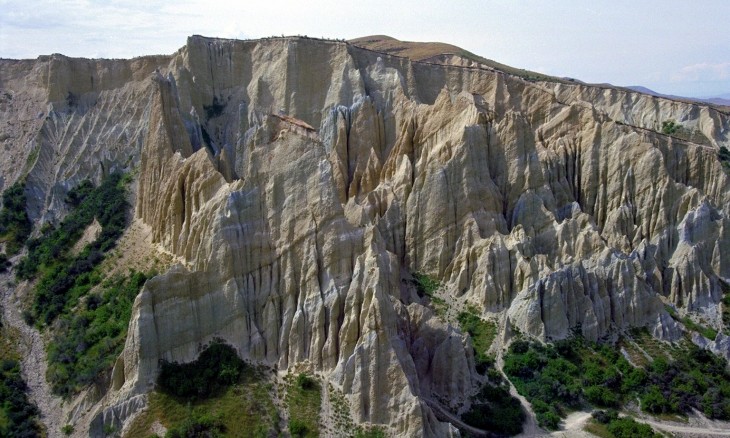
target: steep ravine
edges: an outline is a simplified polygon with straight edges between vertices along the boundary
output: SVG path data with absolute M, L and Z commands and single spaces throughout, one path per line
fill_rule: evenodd
M 702 318 L 705 325 L 721 327 L 722 282 L 730 282 L 730 260 L 722 249 L 730 246 L 730 181 L 716 155 L 719 146 L 730 146 L 730 117 L 714 107 L 671 101 L 637 93 L 575 84 L 530 81 L 489 68 L 414 61 L 341 42 L 300 38 L 271 38 L 253 42 L 194 37 L 174 55 L 114 61 L 75 60 L 56 55 L 21 64 L 0 61 L 3 84 L 44 114 L 32 128 L 8 131 L 7 144 L 28 160 L 27 189 L 31 219 L 51 222 L 63 216 L 65 192 L 86 177 L 96 180 L 114 170 L 134 172 L 136 184 L 135 218 L 149 228 L 152 242 L 181 262 L 147 282 L 135 303 L 125 349 L 115 368 L 112 388 L 88 414 L 96 424 L 122 425 L 144 405 L 145 395 L 153 388 L 160 360 L 192 361 L 211 338 L 225 339 L 244 359 L 284 371 L 295 366 L 315 372 L 344 393 L 356 423 L 380 424 L 395 436 L 449 436 L 459 432 L 433 412 L 429 400 L 448 400 L 456 407 L 469 398 L 478 380 L 471 349 L 460 330 L 438 318 L 412 287 L 411 276 L 418 272 L 439 280 L 449 294 L 529 336 L 545 341 L 566 338 L 576 329 L 589 340 L 603 339 L 630 327 L 647 327 L 658 339 L 678 340 L 684 327 L 664 309 L 667 305 Z M 690 132 L 701 132 L 709 141 L 699 144 L 657 132 L 665 120 L 675 120 Z M 7 110 L 2 116 L 13 123 L 22 113 Z

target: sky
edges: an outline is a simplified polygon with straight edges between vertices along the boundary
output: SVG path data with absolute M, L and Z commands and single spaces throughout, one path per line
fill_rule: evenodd
M 45 54 L 58 53 L 78 57 L 126 58 L 152 54 L 171 54 L 185 44 L 187 36 L 195 34 L 225 38 L 256 38 L 275 35 L 299 35 L 348 39 L 381 33 L 405 41 L 436 41 L 454 44 L 484 57 L 512 66 L 593 83 L 609 83 L 622 86 L 641 85 L 661 93 L 692 97 L 708 97 L 730 94 L 730 0 L 663 1 L 585 0 L 441 0 L 399 1 L 395 0 L 339 1 L 309 0 L 287 1 L 269 0 L 245 1 L 153 0 L 139 1 L 117 0 L 0 0 L 0 58 L 33 58 Z

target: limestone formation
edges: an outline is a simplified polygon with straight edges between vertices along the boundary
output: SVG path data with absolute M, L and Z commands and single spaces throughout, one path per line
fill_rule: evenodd
M 190 361 L 215 337 L 232 344 L 243 358 L 285 371 L 296 366 L 318 373 L 345 393 L 356 421 L 383 425 L 396 436 L 457 436 L 455 427 L 436 418 L 431 402 L 459 405 L 469 399 L 478 381 L 471 347 L 461 331 L 435 315 L 412 286 L 412 274 L 423 273 L 441 282 L 455 302 L 470 303 L 525 334 L 544 341 L 565 338 L 576 330 L 594 341 L 632 327 L 648 327 L 657 338 L 675 341 L 684 329 L 664 310 L 666 305 L 697 314 L 716 327 L 722 323 L 718 306 L 730 277 L 730 179 L 716 156 L 719 146 L 730 147 L 730 115 L 726 109 L 665 99 L 620 89 L 559 81 L 531 81 L 453 54 L 420 62 L 340 42 L 298 38 L 240 41 L 193 37 L 175 55 L 99 62 L 52 55 L 32 61 L 0 61 L 2 140 L 11 151 L 1 166 L 5 186 L 23 174 L 10 160 L 26 163 L 31 218 L 53 222 L 63 215 L 65 191 L 84 178 L 96 179 L 117 168 L 136 174 L 134 216 L 151 228 L 151 240 L 181 262 L 147 282 L 135 302 L 126 346 L 114 369 L 112 387 L 95 408 L 96 428 L 107 419 L 121 425 L 146 403 L 144 395 L 153 388 L 160 360 Z M 672 119 L 702 141 L 693 142 L 661 133 L 661 122 Z M 728 357 L 725 337 L 708 347 Z

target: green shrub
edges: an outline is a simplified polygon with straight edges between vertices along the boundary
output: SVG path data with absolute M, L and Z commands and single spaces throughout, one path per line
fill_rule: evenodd
M 293 419 L 289 421 L 288 427 L 289 425 L 289 430 L 292 436 L 301 437 L 306 436 L 307 430 L 306 424 L 296 419 Z
M 191 416 L 183 422 L 180 426 L 169 429 L 164 437 L 169 438 L 192 438 L 199 437 L 212 438 L 223 437 L 226 430 L 225 426 L 219 418 L 215 418 L 210 415 L 194 412 Z
M 603 386 L 590 386 L 584 389 L 584 394 L 587 400 L 594 405 L 606 407 L 618 407 L 618 400 L 614 392 Z
M 611 433 L 617 438 L 660 438 L 662 435 L 655 433 L 650 426 L 636 422 L 633 418 L 625 417 L 614 419 L 609 422 L 607 427 L 610 433 Z
M 93 184 L 88 180 L 84 180 L 75 187 L 68 192 L 64 200 L 67 203 L 73 207 L 77 207 L 81 205 L 84 200 L 94 193 L 95 188 Z
M 516 435 L 522 432 L 522 425 L 525 419 L 525 415 L 520 402 L 509 394 L 508 390 L 504 387 L 485 384 L 480 391 L 472 400 L 471 408 L 465 413 L 461 417 L 464 422 L 475 427 L 502 435 Z
M 551 430 L 555 430 L 559 428 L 561 417 L 554 409 L 552 409 L 542 412 L 536 413 L 536 418 L 540 426 L 546 429 Z
M 688 414 L 694 409 L 701 410 L 712 419 L 730 419 L 730 374 L 724 360 L 707 351 L 690 344 L 681 349 L 672 348 L 672 361 L 657 355 L 646 370 L 634 367 L 611 346 L 593 344 L 578 337 L 570 340 L 544 346 L 536 343 L 516 342 L 511 345 L 505 358 L 503 370 L 514 384 L 517 390 L 531 402 L 541 425 L 548 428 L 557 425 L 554 415 L 561 416 L 565 410 L 579 408 L 582 402 L 598 406 L 619 408 L 625 399 L 639 399 L 642 410 L 652 414 Z
M 297 386 L 303 390 L 311 390 L 316 388 L 316 381 L 304 373 L 300 373 L 297 377 L 296 382 Z
M 677 123 L 673 120 L 669 120 L 667 121 L 663 121 L 662 124 L 662 133 L 666 134 L 667 135 L 672 135 L 676 133 L 680 130 L 681 126 L 681 125 Z
M 681 321 L 686 327 L 688 329 L 699 333 L 706 338 L 712 340 L 716 339 L 717 331 L 711 328 L 695 322 L 688 317 L 684 317 Z
M 288 376 L 284 379 L 288 382 L 285 399 L 289 409 L 290 428 L 294 425 L 295 429 L 299 431 L 299 436 L 308 437 L 315 437 L 319 436 L 319 417 L 321 409 L 321 402 L 322 394 L 319 382 L 305 374 L 299 374 L 296 376 Z
M 66 315 L 61 318 L 47 349 L 48 364 L 47 377 L 55 393 L 68 398 L 96 380 L 101 375 L 112 368 L 116 359 L 121 352 L 125 341 L 134 300 L 147 278 L 145 274 L 131 271 L 129 275 L 111 278 L 103 283 L 100 293 L 87 296 L 84 306 L 73 314 Z
M 146 409 L 137 416 L 126 426 L 124 436 L 152 438 L 149 433 L 153 424 L 158 422 L 169 430 L 177 430 L 181 435 L 184 430 L 190 429 L 185 423 L 191 418 L 195 419 L 195 423 L 220 423 L 225 428 L 216 427 L 213 432 L 207 431 L 201 436 L 210 436 L 214 434 L 236 437 L 274 437 L 281 436 L 279 426 L 280 421 L 279 412 L 272 399 L 274 390 L 267 377 L 267 372 L 262 368 L 247 366 L 242 374 L 241 380 L 220 393 L 205 399 L 197 398 L 181 398 L 158 391 L 150 392 Z
M 503 370 L 508 375 L 518 391 L 531 402 L 540 425 L 548 429 L 557 429 L 564 411 L 579 408 L 584 401 L 606 406 L 615 406 L 620 403 L 614 392 L 621 388 L 621 375 L 615 367 L 621 360 L 610 351 L 589 343 L 579 337 L 570 340 L 557 342 L 552 345 L 544 345 L 522 341 L 513 342 L 505 358 Z
M 689 413 L 694 409 L 701 410 L 707 412 L 710 418 L 726 420 L 730 419 L 730 373 L 727 368 L 724 360 L 703 349 L 690 345 L 686 350 L 676 352 L 674 361 L 670 362 L 656 358 L 649 368 L 647 376 L 647 385 L 639 391 L 640 400 L 642 409 L 655 414 L 660 413 L 675 413 L 682 414 Z
M 580 368 L 559 355 L 558 351 L 562 351 L 565 356 L 569 357 L 574 354 L 570 345 L 564 344 L 549 345 L 545 346 L 535 343 L 527 345 L 526 352 L 524 343 L 519 342 L 512 345 L 508 354 L 505 358 L 503 370 L 510 378 L 518 391 L 530 400 L 536 408 L 536 413 L 542 412 L 544 422 L 540 423 L 545 427 L 554 428 L 559 422 L 559 416 L 564 408 L 577 408 L 581 401 L 581 391 Z M 558 416 L 557 420 L 553 417 Z
M 523 354 L 528 352 L 530 345 L 529 341 L 523 340 L 517 340 L 511 344 L 509 349 L 510 353 L 515 354 Z
M 370 427 L 366 429 L 358 428 L 355 433 L 354 438 L 386 438 L 386 435 L 383 429 L 376 427 Z
M 36 406 L 29 401 L 26 394 L 27 386 L 21 375 L 19 362 L 9 359 L 4 359 L 0 364 L 0 421 L 0 437 L 27 437 L 40 436 L 41 430 L 38 422 L 39 412 Z
M 96 218 L 102 226 L 101 234 L 89 247 L 91 254 L 103 253 L 112 248 L 126 226 L 126 213 L 128 208 L 125 186 L 121 181 L 122 177 L 121 173 L 113 173 L 104 178 L 99 187 L 90 189 L 91 183 L 86 180 L 68 193 L 66 199 L 73 203 L 71 211 L 57 228 L 48 227 L 40 237 L 28 241 L 28 255 L 21 260 L 17 268 L 16 275 L 22 279 L 33 279 L 37 273 L 51 268 L 59 262 L 67 264 L 74 262 L 81 263 L 77 260 L 71 261 L 66 259 L 66 253 L 81 236 L 86 227 Z
M 494 364 L 494 359 L 486 354 L 492 343 L 496 335 L 497 331 L 496 325 L 492 322 L 483 320 L 478 314 L 476 308 L 470 307 L 465 311 L 460 313 L 457 318 L 462 330 L 466 332 L 471 336 L 475 359 L 475 364 L 477 372 L 483 375 Z
M 622 393 L 627 393 L 640 390 L 644 385 L 647 379 L 647 374 L 645 370 L 641 368 L 637 368 L 631 367 L 631 369 L 625 371 L 623 375 L 622 390 L 621 388 Z
M 216 394 L 227 387 L 239 381 L 246 364 L 240 359 L 234 349 L 220 341 L 216 341 L 210 345 L 202 352 L 197 360 L 186 364 L 180 364 L 173 362 L 162 361 L 158 384 L 161 391 L 182 398 L 206 398 Z
M 6 255 L 4 254 L 0 254 L 0 273 L 7 271 L 7 269 L 11 266 L 11 262 L 8 260 Z
M 592 417 L 598 422 L 602 424 L 607 424 L 612 421 L 618 418 L 618 413 L 614 410 L 609 410 L 605 411 L 601 410 L 596 410 L 591 413 Z
M 730 150 L 729 150 L 724 146 L 720 146 L 718 154 L 718 159 L 722 162 L 730 162 Z
M 26 200 L 24 182 L 18 181 L 3 192 L 2 198 L 3 204 L 0 210 L 0 242 L 6 241 L 6 255 L 11 256 L 17 254 L 25 243 L 32 230 L 32 224 L 26 212 Z
M 32 310 L 34 320 L 39 323 L 50 324 L 60 315 L 69 313 L 80 297 L 84 295 L 95 285 L 92 273 L 95 267 L 103 260 L 105 252 L 112 248 L 125 229 L 127 206 L 125 185 L 121 183 L 121 174 L 114 173 L 106 177 L 97 189 L 86 189 L 91 183 L 83 183 L 69 193 L 69 197 L 77 204 L 57 228 L 48 227 L 40 237 L 28 240 L 28 254 L 17 264 L 16 275 L 20 278 L 29 279 L 35 277 L 38 272 L 42 274 L 36 286 Z M 95 217 L 103 227 L 99 237 L 76 256 L 69 256 L 68 251 Z
M 414 273 L 413 275 L 417 291 L 420 298 L 425 296 L 432 297 L 434 292 L 441 286 L 439 282 L 432 278 L 424 274 L 418 273 Z
M 614 410 L 592 412 L 593 419 L 598 423 L 606 425 L 606 430 L 613 436 L 617 438 L 660 438 L 662 435 L 655 433 L 650 426 L 636 422 L 632 417 L 625 417 L 619 418 L 618 413 Z

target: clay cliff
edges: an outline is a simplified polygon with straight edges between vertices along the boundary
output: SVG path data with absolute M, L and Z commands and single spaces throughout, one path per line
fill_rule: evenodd
M 544 341 L 563 339 L 575 331 L 594 341 L 633 327 L 646 327 L 658 339 L 677 339 L 685 328 L 668 314 L 666 305 L 720 328 L 722 289 L 730 279 L 730 179 L 717 157 L 719 147 L 730 147 L 730 114 L 723 108 L 670 100 L 627 90 L 546 78 L 522 77 L 460 54 L 445 54 L 420 60 L 369 49 L 366 44 L 298 38 L 274 38 L 252 41 L 225 40 L 194 36 L 174 55 L 121 60 L 85 60 L 53 55 L 30 61 L 0 60 L 0 137 L 6 151 L 0 165 L 3 187 L 26 175 L 29 215 L 39 225 L 63 217 L 65 192 L 82 180 L 122 169 L 135 174 L 134 217 L 150 229 L 150 240 L 178 261 L 173 267 L 147 282 L 135 302 L 125 349 L 114 367 L 112 388 L 91 411 L 101 421 L 122 425 L 144 405 L 144 395 L 153 387 L 160 361 L 194 361 L 202 345 L 215 338 L 225 339 L 244 359 L 283 370 L 307 368 L 344 392 L 356 422 L 384 425 L 396 436 L 449 436 L 459 432 L 431 407 L 436 400 L 457 406 L 468 399 L 478 379 L 468 338 L 449 320 L 438 316 L 417 293 L 412 280 L 416 272 L 438 280 L 455 306 L 468 303 L 501 322 L 505 342 L 516 331 Z M 691 137 L 662 134 L 662 121 L 676 120 Z M 724 335 L 718 334 L 716 352 L 726 355 Z

